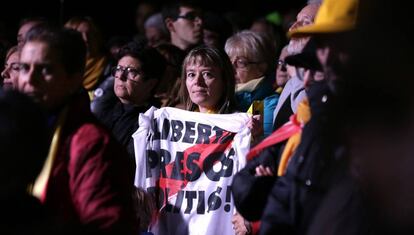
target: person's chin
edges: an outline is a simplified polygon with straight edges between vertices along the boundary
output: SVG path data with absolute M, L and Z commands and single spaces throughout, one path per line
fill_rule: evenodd
M 115 91 L 114 89 L 115 93 L 122 93 L 126 92 L 126 88 L 123 86 L 115 86 Z
M 199 105 L 200 104 L 204 103 L 206 100 L 206 98 L 205 97 L 200 95 L 201 96 L 193 96 L 191 100 L 192 100 L 192 102 Z
M 194 34 L 191 41 L 194 43 L 192 44 L 197 44 L 201 43 L 203 39 L 202 34 L 196 34 L 198 33 Z

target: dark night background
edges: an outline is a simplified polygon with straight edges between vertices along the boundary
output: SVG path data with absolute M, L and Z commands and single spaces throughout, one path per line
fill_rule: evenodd
M 64 22 L 73 16 L 91 16 L 97 23 L 106 37 L 115 34 L 129 36 L 135 33 L 134 17 L 136 7 L 140 1 L 138 0 L 104 0 L 100 1 L 96 0 L 19 0 L 12 0 L 7 2 L 3 1 L 1 5 L 2 13 L 0 17 L 1 24 L 0 29 L 1 36 L 4 37 L 14 44 L 19 20 L 26 17 L 37 16 L 42 16 L 54 22 L 58 23 L 62 21 Z M 306 0 L 242 0 L 238 1 L 216 0 L 206 0 L 202 1 L 198 1 L 205 10 L 210 10 L 222 13 L 229 11 L 238 10 L 244 13 L 247 19 L 262 15 L 277 10 L 282 13 L 292 9 L 298 9 L 306 3 Z M 152 1 L 160 5 L 169 1 L 163 0 Z M 60 12 L 63 11 L 63 16 Z

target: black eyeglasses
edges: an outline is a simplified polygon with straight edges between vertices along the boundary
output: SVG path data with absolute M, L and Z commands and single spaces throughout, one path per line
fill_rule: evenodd
M 129 67 L 124 67 L 119 65 L 113 68 L 112 69 L 112 75 L 117 78 L 122 78 L 126 73 L 126 78 L 133 81 L 138 81 L 142 76 L 142 72 L 141 70 Z
M 199 20 L 202 20 L 202 15 L 199 13 L 194 11 L 190 11 L 186 13 L 187 14 L 177 16 L 176 19 L 181 18 L 191 21 L 195 21 L 198 17 Z
M 278 60 L 277 63 L 277 67 L 281 69 L 282 71 L 286 71 L 287 69 L 286 70 L 287 63 L 286 62 L 282 60 Z

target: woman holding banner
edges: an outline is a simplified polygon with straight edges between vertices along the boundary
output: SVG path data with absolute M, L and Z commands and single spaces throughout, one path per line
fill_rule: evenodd
M 197 111 L 203 113 L 226 114 L 233 113 L 238 111 L 235 99 L 235 76 L 233 67 L 227 55 L 212 47 L 201 46 L 190 51 L 184 60 L 182 70 L 182 78 L 184 82 L 181 83 L 181 88 L 180 92 L 182 101 L 185 105 L 186 110 L 191 111 Z M 252 137 L 259 137 L 263 132 L 259 114 L 251 118 L 247 126 L 252 132 Z
M 182 75 L 181 96 L 187 111 L 166 107 L 160 109 L 152 108 L 140 116 L 139 122 L 139 129 L 133 134 L 137 168 L 135 178 L 135 186 L 141 187 L 154 196 L 159 210 L 155 220 L 149 230 L 155 234 L 167 235 L 174 234 L 201 234 L 210 235 L 235 233 L 231 220 L 235 212 L 230 186 L 234 175 L 246 164 L 246 155 L 250 148 L 251 130 L 254 126 L 252 117 L 245 113 L 237 112 L 234 98 L 235 84 L 234 71 L 227 55 L 214 48 L 206 47 L 198 47 L 189 52 L 183 63 Z

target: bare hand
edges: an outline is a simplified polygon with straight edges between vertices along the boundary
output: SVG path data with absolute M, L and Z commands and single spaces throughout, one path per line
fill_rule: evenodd
M 243 217 L 238 213 L 234 214 L 232 220 L 233 228 L 235 231 L 235 235 L 245 235 L 249 234 L 249 228 L 247 228 L 246 223 L 246 222 L 248 223 L 250 222 L 245 221 Z
M 254 138 L 258 138 L 263 135 L 263 125 L 261 115 L 255 115 L 253 116 L 252 116 L 247 124 L 247 126 L 251 131 L 252 135 Z
M 270 167 L 265 167 L 262 165 L 260 165 L 255 168 L 256 173 L 255 176 L 274 176 L 274 172 L 272 171 Z

